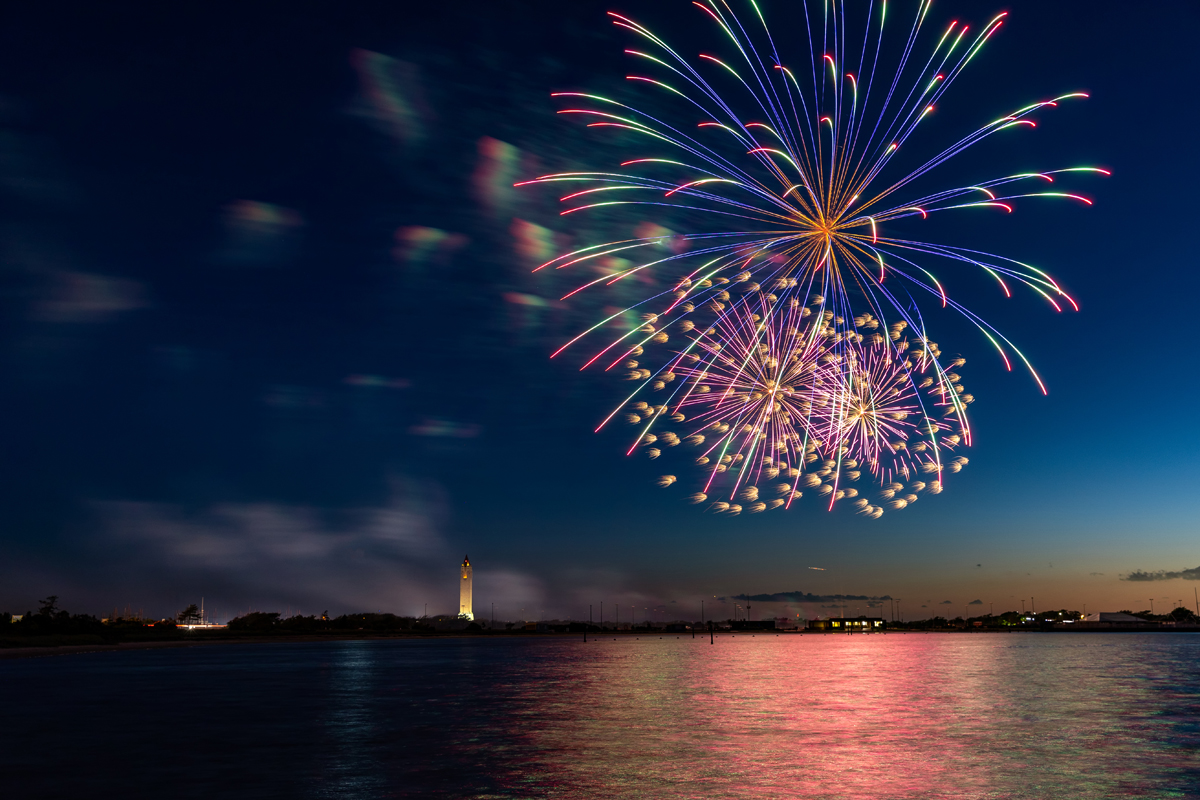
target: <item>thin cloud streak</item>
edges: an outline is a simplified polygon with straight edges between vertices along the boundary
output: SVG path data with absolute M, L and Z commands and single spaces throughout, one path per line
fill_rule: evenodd
M 875 602 L 892 599 L 890 595 L 859 595 L 837 594 L 820 595 L 799 591 L 765 594 L 748 595 L 742 594 L 717 598 L 723 602 L 730 600 L 738 600 L 754 602 L 817 603 L 825 603 L 843 601 L 866 601 Z
M 1148 572 L 1140 570 L 1136 570 L 1120 578 L 1122 581 L 1141 582 L 1163 581 L 1179 579 L 1190 580 L 1200 580 L 1200 566 L 1178 571 L 1164 571 Z

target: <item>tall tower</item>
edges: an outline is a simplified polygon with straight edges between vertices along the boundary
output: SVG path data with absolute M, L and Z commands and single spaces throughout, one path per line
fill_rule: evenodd
M 464 560 L 461 565 L 460 596 L 460 606 L 459 617 L 463 619 L 473 620 L 472 603 L 472 594 L 473 572 L 468 556 L 464 556 Z

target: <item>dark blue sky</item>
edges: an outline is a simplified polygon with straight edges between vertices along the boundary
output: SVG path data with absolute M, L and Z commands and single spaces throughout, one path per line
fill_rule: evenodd
M 1197 290 L 1185 193 L 1197 181 L 1195 4 L 1162 2 L 1135 13 L 1127 2 L 935 3 L 933 15 L 982 23 L 1003 9 L 1011 18 L 953 89 L 922 136 L 936 145 L 1023 104 L 1081 88 L 1093 97 L 1039 117 L 1039 130 L 997 142 L 942 170 L 947 185 L 1024 170 L 1098 163 L 1115 174 L 1074 183 L 1096 206 L 1031 202 L 1010 216 L 973 215 L 938 223 L 931 238 L 994 250 L 1048 269 L 1081 301 L 1082 313 L 1058 315 L 1031 295 L 1004 301 L 983 281 L 962 280 L 958 296 L 1020 343 L 1051 387 L 1045 398 L 1025 375 L 1004 372 L 981 338 L 950 316 L 933 314 L 943 345 L 965 355 L 977 437 L 969 465 L 938 497 L 875 522 L 809 505 L 758 517 L 712 518 L 651 484 L 659 469 L 623 456 L 623 435 L 590 432 L 625 387 L 546 356 L 599 312 L 599 303 L 556 304 L 565 279 L 529 274 L 539 247 L 628 236 L 640 219 L 610 215 L 600 223 L 557 216 L 553 192 L 508 189 L 510 182 L 571 163 L 598 169 L 635 153 L 556 115 L 551 90 L 625 91 L 627 35 L 606 21 L 610 7 L 640 19 L 681 47 L 722 47 L 707 18 L 685 1 L 630 2 L 383 4 L 24 5 L 0 12 L 1 361 L 5 378 L 0 404 L 0 607 L 21 610 L 54 592 L 69 609 L 99 611 L 127 605 L 164 615 L 204 595 L 222 614 L 244 609 L 440 611 L 454 607 L 455 564 L 468 551 L 476 565 L 477 600 L 507 617 L 585 613 L 588 602 L 692 607 L 702 597 L 787 591 L 904 596 L 909 608 L 981 599 L 1001 610 L 1033 594 L 1050 606 L 1145 608 L 1151 595 L 1180 600 L 1193 585 L 1181 579 L 1148 584 L 1118 578 L 1136 569 L 1176 571 L 1197 565 L 1196 358 L 1184 311 Z

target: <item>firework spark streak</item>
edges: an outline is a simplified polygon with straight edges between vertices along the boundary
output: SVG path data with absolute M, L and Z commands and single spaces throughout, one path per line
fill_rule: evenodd
M 568 293 L 614 286 L 640 273 L 672 275 L 673 287 L 633 305 L 644 323 L 604 344 L 584 365 L 623 366 L 636 388 L 602 426 L 624 412 L 652 459 L 683 440 L 700 448 L 704 483 L 692 500 L 706 503 L 718 487 L 729 497 L 709 507 L 727 512 L 789 506 L 806 488 L 834 502 L 847 497 L 865 515 L 882 514 L 850 485 L 865 473 L 884 486 L 879 499 L 895 510 L 913 502 L 921 491 L 938 493 L 944 472 L 961 470 L 966 458 L 948 459 L 945 451 L 971 442 L 966 406 L 972 401 L 953 372 L 963 359 L 946 362 L 928 336 L 918 297 L 959 312 L 982 332 L 1010 370 L 1015 355 L 1045 393 L 1046 387 L 1027 359 L 1001 332 L 953 298 L 932 269 L 982 270 L 1011 298 L 1013 286 L 1025 286 L 1058 311 L 1079 306 L 1050 276 L 1029 264 L 968 248 L 924 241 L 897 233 L 894 222 L 953 211 L 1012 211 L 1018 202 L 1033 198 L 1065 199 L 1091 205 L 1090 198 L 1058 188 L 1059 179 L 1107 170 L 1083 166 L 1008 175 L 918 196 L 909 193 L 917 180 L 989 137 L 1023 135 L 1043 112 L 1087 95 L 1075 92 L 1025 106 L 988 123 L 933 155 L 904 167 L 900 155 L 965 68 L 1005 21 L 1001 13 L 975 31 L 958 20 L 931 31 L 928 0 L 892 36 L 887 3 L 868 8 L 862 30 L 851 34 L 843 5 L 829 1 L 802 8 L 807 31 L 799 63 L 785 63 L 756 0 L 740 19 L 726 0 L 692 3 L 715 27 L 729 54 L 686 59 L 645 26 L 614 12 L 612 22 L 641 42 L 625 52 L 650 73 L 627 76 L 692 114 L 693 131 L 610 98 L 578 92 L 558 93 L 569 105 L 560 112 L 647 142 L 651 150 L 608 171 L 556 173 L 518 184 L 563 184 L 564 215 L 613 206 L 642 206 L 658 215 L 676 211 L 711 220 L 712 228 L 671 238 L 676 252 L 657 253 L 668 237 L 654 236 L 594 245 L 559 256 L 537 269 L 562 269 L 617 256 L 623 266 Z M 617 313 L 579 335 L 554 354 L 596 335 Z M 760 501 L 758 484 L 771 480 L 779 497 Z M 634 401 L 644 391 L 668 392 L 665 402 Z M 661 430 L 669 421 L 688 424 L 684 436 Z M 714 87 L 722 83 L 734 87 L 729 100 Z M 651 349 L 653 369 L 636 361 Z M 892 40 L 903 45 L 888 67 Z

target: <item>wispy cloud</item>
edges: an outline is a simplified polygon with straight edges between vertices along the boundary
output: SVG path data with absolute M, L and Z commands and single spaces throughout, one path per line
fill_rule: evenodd
M 816 603 L 823 603 L 843 601 L 864 601 L 875 602 L 891 599 L 890 595 L 875 596 L 838 594 L 820 595 L 798 591 L 765 594 L 747 595 L 746 594 L 734 595 L 728 598 L 722 597 L 717 599 L 722 601 L 733 600 L 756 602 Z
M 1178 579 L 1193 580 L 1200 580 L 1200 566 L 1179 571 L 1164 571 L 1148 572 L 1140 570 L 1136 570 L 1119 578 L 1125 581 L 1142 582 L 1161 581 Z
M 438 585 L 435 563 L 454 561 L 437 525 L 438 507 L 410 495 L 397 494 L 385 506 L 333 509 L 274 503 L 224 503 L 197 510 L 166 503 L 112 502 L 97 504 L 108 534 L 114 571 L 123 572 L 132 567 L 163 582 L 201 592 L 237 607 L 255 606 L 275 610 L 300 607 L 310 613 L 328 608 L 348 611 L 381 609 L 405 614 L 422 609 L 427 600 L 450 606 L 450 592 Z
M 107 321 L 118 313 L 146 307 L 148 303 L 144 287 L 136 281 L 75 271 L 60 271 L 53 273 L 51 285 L 36 309 L 36 316 L 45 321 L 59 323 L 91 323 Z

